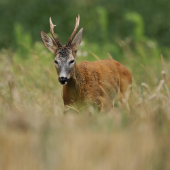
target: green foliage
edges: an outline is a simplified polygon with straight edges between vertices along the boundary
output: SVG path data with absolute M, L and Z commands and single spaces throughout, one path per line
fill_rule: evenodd
M 25 33 L 23 30 L 22 26 L 18 23 L 17 22 L 14 26 L 15 39 L 17 47 L 16 53 L 17 57 L 24 59 L 27 58 L 32 47 L 32 38 L 30 34 L 29 33 Z
M 133 37 L 135 41 L 141 41 L 144 36 L 144 25 L 143 20 L 141 15 L 135 12 L 129 12 L 131 13 L 126 13 L 125 15 L 125 19 L 128 21 L 132 21 L 130 22 L 134 23 L 133 33 Z
M 86 0 L 74 0 L 70 1 L 64 0 L 28 0 L 30 1 L 22 0 L 16 0 L 18 1 L 8 0 L 4 1 L 0 0 L 0 18 L 1 22 L 0 41 L 0 48 L 4 47 L 8 48 L 12 45 L 16 49 L 17 42 L 14 41 L 16 34 L 15 36 L 16 23 L 20 24 L 20 25 L 24 31 L 24 34 L 29 33 L 34 41 L 40 41 L 39 31 L 42 30 L 49 33 L 49 17 L 51 16 L 55 25 L 56 23 L 55 31 L 59 36 L 59 38 L 64 45 L 73 30 L 75 18 L 79 13 L 81 17 L 80 27 L 84 27 L 84 34 L 83 38 L 86 38 L 90 42 L 94 42 L 99 44 L 108 43 L 113 44 L 115 37 L 121 37 L 123 40 L 132 35 L 133 35 L 134 40 L 139 41 L 144 37 L 148 37 L 150 39 L 154 39 L 159 45 L 169 47 L 170 45 L 170 36 L 169 32 L 170 24 L 170 15 L 169 11 L 170 1 L 150 0 L 146 1 L 124 0 Z M 163 52 L 167 50 L 162 47 Z
M 101 37 L 103 42 L 106 42 L 108 38 L 108 23 L 107 10 L 104 8 L 100 6 L 99 5 L 96 9 L 97 12 L 99 16 L 98 21 L 99 19 L 99 26 L 101 29 Z

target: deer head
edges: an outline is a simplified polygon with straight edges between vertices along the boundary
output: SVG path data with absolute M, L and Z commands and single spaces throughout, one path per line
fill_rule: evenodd
M 67 83 L 72 76 L 74 71 L 76 62 L 76 58 L 75 58 L 78 47 L 80 45 L 82 38 L 83 28 L 80 29 L 76 36 L 75 35 L 78 29 L 79 25 L 80 17 L 78 14 L 78 19 L 76 16 L 76 20 L 75 27 L 66 45 L 62 46 L 62 45 L 58 39 L 55 35 L 54 31 L 54 27 L 57 25 L 53 25 L 51 18 L 50 16 L 50 31 L 53 38 L 52 38 L 45 33 L 46 32 L 40 31 L 40 34 L 45 47 L 55 55 L 54 64 L 56 68 L 58 75 L 59 79 L 58 77 L 59 82 L 63 85 L 67 84 Z

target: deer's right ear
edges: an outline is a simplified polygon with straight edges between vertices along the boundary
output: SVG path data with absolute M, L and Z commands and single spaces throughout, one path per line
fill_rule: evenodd
M 58 47 L 53 39 L 43 31 L 40 31 L 41 38 L 45 47 L 54 54 L 55 54 Z

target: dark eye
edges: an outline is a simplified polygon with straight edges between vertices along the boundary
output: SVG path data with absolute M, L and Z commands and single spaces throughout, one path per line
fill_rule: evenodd
M 59 64 L 58 63 L 55 59 L 54 62 L 55 64 Z
M 74 63 L 74 60 L 72 60 L 68 63 L 70 64 Z

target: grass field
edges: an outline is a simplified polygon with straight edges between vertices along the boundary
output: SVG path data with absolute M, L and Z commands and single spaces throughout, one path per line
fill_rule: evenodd
M 123 52 L 123 59 L 116 58 L 131 71 L 133 79 L 133 99 L 130 112 L 126 107 L 122 108 L 117 101 L 113 109 L 106 113 L 98 113 L 91 105 L 78 112 L 72 111 L 64 116 L 63 111 L 62 88 L 57 79 L 57 74 L 53 64 L 53 57 L 45 48 L 42 44 L 38 42 L 25 54 L 20 51 L 13 52 L 10 50 L 0 50 L 0 152 L 0 169 L 5 170 L 52 170 L 54 169 L 61 170 L 157 170 L 170 169 L 170 99 L 169 70 L 170 66 L 168 59 L 164 59 L 156 46 L 144 44 L 135 44 L 136 53 L 124 41 L 119 41 L 120 48 Z M 96 51 L 94 46 L 89 47 L 85 44 L 80 50 L 77 63 L 83 60 L 95 60 L 94 56 L 89 53 L 88 49 L 97 54 L 99 58 L 107 58 L 107 47 L 101 56 L 98 48 Z

